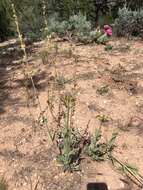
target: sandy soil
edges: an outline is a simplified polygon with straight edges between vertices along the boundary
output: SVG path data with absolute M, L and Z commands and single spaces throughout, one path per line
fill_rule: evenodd
M 142 140 L 143 134 L 143 43 L 140 41 L 128 41 L 124 39 L 114 39 L 111 43 L 114 48 L 110 51 L 105 51 L 104 46 L 95 44 L 89 45 L 73 45 L 71 54 L 71 48 L 69 43 L 65 42 L 59 42 L 56 46 L 58 54 L 50 54 L 50 63 L 55 62 L 49 66 L 49 64 L 43 65 L 41 59 L 40 52 L 47 47 L 44 42 L 40 42 L 28 47 L 29 61 L 29 65 L 36 73 L 34 79 L 43 111 L 46 107 L 48 86 L 50 81 L 54 78 L 55 72 L 63 76 L 66 80 L 63 91 L 71 89 L 73 79 L 76 75 L 77 80 L 78 92 L 74 126 L 83 130 L 90 120 L 89 130 L 92 134 L 99 125 L 99 121 L 96 116 L 99 115 L 105 115 L 109 117 L 109 121 L 103 126 L 103 133 L 105 138 L 109 138 L 113 132 L 118 132 L 117 146 L 113 154 L 124 162 L 127 162 L 137 167 L 143 176 L 143 144 Z M 50 144 L 48 138 L 47 129 L 42 127 L 35 127 L 33 118 L 37 119 L 39 111 L 37 106 L 32 98 L 34 93 L 30 89 L 31 105 L 30 110 L 34 118 L 30 116 L 29 110 L 26 105 L 26 100 L 22 70 L 21 59 L 21 54 L 18 44 L 12 40 L 6 43 L 0 44 L 1 59 L 0 60 L 0 127 L 1 131 L 0 138 L 0 176 L 5 176 L 11 190 L 26 190 L 31 189 L 48 190 L 52 189 L 61 190 L 73 190 L 86 189 L 86 183 L 91 182 L 106 182 L 110 190 L 125 189 L 142 189 L 135 185 L 128 179 L 113 167 L 110 162 L 97 163 L 90 160 L 82 162 L 82 171 L 73 173 L 64 173 L 62 169 L 56 161 L 56 156 L 57 152 L 56 147 Z M 108 89 L 105 93 L 100 92 L 105 85 Z M 55 124 L 49 121 L 49 127 L 52 128 Z

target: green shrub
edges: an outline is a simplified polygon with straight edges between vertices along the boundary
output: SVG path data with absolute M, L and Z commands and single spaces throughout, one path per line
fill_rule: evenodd
M 67 31 L 69 27 L 69 23 L 66 21 L 61 21 L 59 20 L 57 15 L 53 15 L 49 20 L 48 25 L 48 33 L 50 34 L 54 33 L 60 35 L 61 36 L 65 35 L 65 34 Z
M 113 46 L 111 44 L 107 44 L 104 49 L 105 51 L 109 51 L 113 50 Z
M 84 33 L 84 32 L 77 33 L 76 37 L 77 41 L 84 43 L 86 43 L 97 42 L 98 38 L 100 38 L 101 35 L 102 37 L 102 32 L 97 30 L 92 30 L 94 31 L 89 31 L 88 33 Z
M 107 159 L 109 159 L 112 154 L 113 149 L 114 151 L 115 145 L 115 141 L 117 137 L 118 134 L 117 133 L 113 133 L 111 139 L 106 142 L 107 143 L 103 142 L 102 141 L 102 133 L 101 129 L 96 129 L 95 134 L 91 137 L 91 141 L 90 144 L 88 144 L 85 148 L 85 153 L 86 153 L 94 160 L 99 161 L 103 161 Z
M 77 15 L 71 16 L 69 20 L 69 29 L 76 32 L 77 33 L 84 33 L 86 34 L 90 32 L 91 30 L 91 23 L 88 21 L 87 20 L 86 16 L 80 13 Z
M 58 15 L 54 15 L 49 19 L 48 26 L 48 31 L 51 35 L 51 33 L 55 33 L 61 36 L 61 35 L 65 35 L 67 32 L 68 31 L 73 33 L 73 35 L 75 35 L 79 36 L 83 34 L 83 35 L 87 35 L 91 30 L 91 24 L 88 20 L 87 22 L 86 16 L 85 16 L 80 13 L 77 15 L 71 16 L 68 21 L 64 20 L 63 21 L 59 20 L 59 19 Z
M 70 171 L 79 170 L 80 153 L 81 153 L 80 149 L 81 149 L 80 145 L 82 140 L 82 138 L 79 132 L 76 128 L 73 127 L 73 117 L 75 112 L 76 100 L 75 94 L 69 93 L 65 93 L 60 99 L 63 111 L 63 115 L 64 123 L 63 127 L 61 127 L 61 130 L 58 135 L 58 141 L 57 139 L 58 146 L 60 153 L 57 158 L 58 160 L 62 165 L 65 171 L 67 170 Z
M 86 16 L 85 16 L 80 13 L 77 15 L 71 16 L 69 20 L 69 30 L 72 31 L 73 35 L 76 39 L 77 41 L 86 42 L 90 42 L 91 40 L 90 34 L 91 28 L 91 23 L 88 21 L 87 20 Z
M 143 31 L 143 10 L 134 11 L 127 9 L 129 8 L 123 7 L 125 8 L 119 9 L 118 16 L 119 17 L 115 20 L 115 24 L 114 26 L 116 35 L 119 36 L 126 36 L 124 37 L 131 36 L 141 36 Z
M 85 43 L 89 43 L 97 40 L 102 34 L 102 32 L 101 31 L 97 29 L 98 30 L 92 30 L 92 28 L 91 23 L 87 20 L 86 16 L 80 13 L 77 15 L 71 16 L 68 21 L 60 21 L 57 16 L 53 16 L 49 19 L 48 30 L 48 34 L 56 34 L 61 37 L 61 36 L 65 36 L 68 32 L 70 32 L 73 39 L 79 42 Z

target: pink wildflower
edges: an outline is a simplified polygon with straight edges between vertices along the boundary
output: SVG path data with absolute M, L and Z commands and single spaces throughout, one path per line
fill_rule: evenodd
M 109 36 L 112 36 L 112 29 L 107 29 L 105 33 Z
M 106 30 L 110 28 L 112 28 L 108 25 L 104 25 L 104 30 Z
M 104 33 L 108 35 L 106 36 L 112 36 L 113 32 L 112 33 L 112 29 L 109 25 L 105 25 L 104 28 Z

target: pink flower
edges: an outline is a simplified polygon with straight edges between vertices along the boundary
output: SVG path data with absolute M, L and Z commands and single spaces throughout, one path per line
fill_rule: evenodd
M 108 25 L 104 25 L 104 30 L 110 29 L 112 28 Z
M 105 32 L 108 36 L 112 36 L 113 32 L 112 34 L 112 29 L 107 29 Z
M 104 33 L 108 35 L 106 36 L 112 36 L 113 32 L 112 33 L 112 29 L 109 25 L 105 25 L 104 28 Z

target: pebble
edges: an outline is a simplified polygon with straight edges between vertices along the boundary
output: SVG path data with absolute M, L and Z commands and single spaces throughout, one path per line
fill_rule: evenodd
M 132 120 L 131 126 L 134 127 L 139 127 L 141 125 L 141 121 L 137 119 L 133 121 Z
M 123 189 L 125 188 L 125 186 L 123 182 L 120 183 L 120 188 Z
M 6 71 L 9 71 L 13 68 L 8 67 L 7 66 Z

